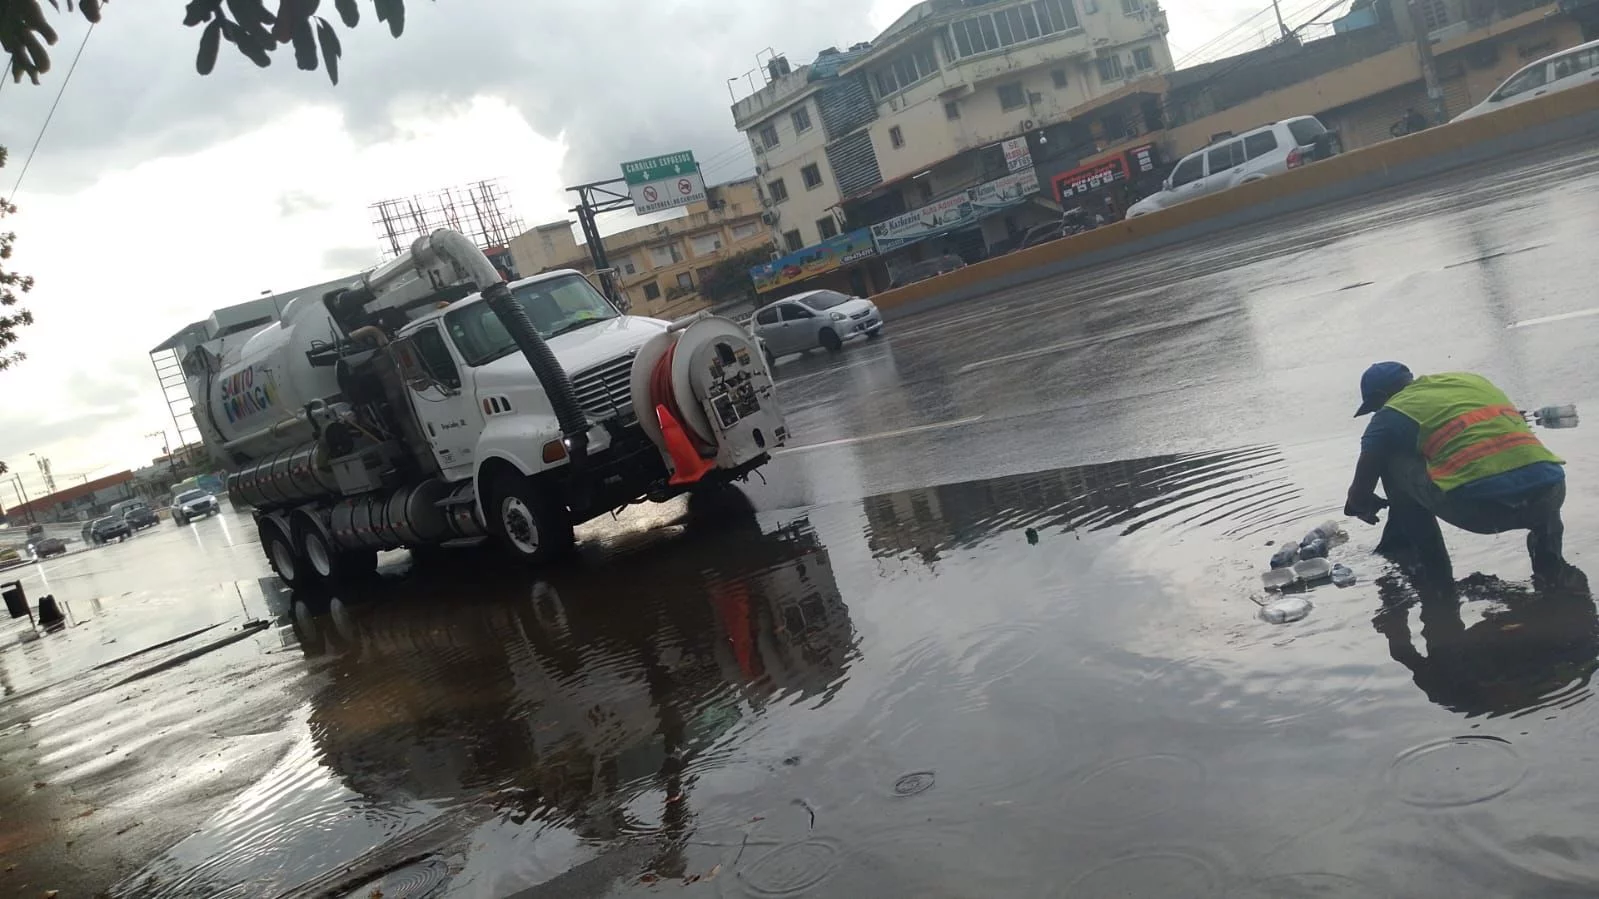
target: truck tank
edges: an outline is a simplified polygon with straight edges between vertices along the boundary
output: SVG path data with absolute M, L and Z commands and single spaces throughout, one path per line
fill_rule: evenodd
M 262 329 L 247 341 L 233 361 L 223 357 L 218 371 L 195 388 L 202 394 L 195 397 L 197 407 L 205 410 L 210 427 L 223 439 L 222 453 L 234 462 L 251 461 L 294 448 L 312 438 L 311 430 L 302 417 L 305 403 L 337 394 L 340 388 L 334 366 L 312 366 L 306 352 L 334 343 L 339 337 L 334 323 L 319 298 L 301 297 L 290 303 L 281 320 Z

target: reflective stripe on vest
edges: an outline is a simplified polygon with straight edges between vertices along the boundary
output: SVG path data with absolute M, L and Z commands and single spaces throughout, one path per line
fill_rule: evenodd
M 1418 422 L 1417 449 L 1425 461 L 1430 478 L 1443 491 L 1539 462 L 1562 462 L 1542 445 L 1520 414 L 1501 391 L 1485 379 L 1471 373 L 1446 373 L 1421 377 L 1392 397 L 1385 406 Z

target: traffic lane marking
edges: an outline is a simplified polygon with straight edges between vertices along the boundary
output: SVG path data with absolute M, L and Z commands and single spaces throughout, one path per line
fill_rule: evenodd
M 880 433 L 839 439 L 812 444 L 780 448 L 774 455 L 780 455 L 823 448 L 855 444 L 899 437 L 936 430 L 943 430 L 975 423 L 984 419 L 982 414 L 959 419 L 916 426 Z

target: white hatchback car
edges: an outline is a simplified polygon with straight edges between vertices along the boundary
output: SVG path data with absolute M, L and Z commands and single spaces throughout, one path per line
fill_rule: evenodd
M 1522 103 L 1541 96 L 1586 84 L 1599 83 L 1599 41 L 1592 41 L 1546 57 L 1524 67 L 1512 75 L 1480 103 L 1457 115 L 1452 121 L 1461 121 Z
M 1125 216 L 1132 218 L 1297 168 L 1309 162 L 1329 157 L 1338 153 L 1337 134 L 1329 131 L 1315 116 L 1303 116 L 1277 122 L 1218 140 L 1180 160 L 1163 184 L 1163 189 L 1133 204 Z
M 763 342 L 770 361 L 777 357 L 821 347 L 837 352 L 847 340 L 863 335 L 874 340 L 883 334 L 883 322 L 878 309 L 871 301 L 830 290 L 813 290 L 791 296 L 763 308 L 754 315 L 751 324 L 752 333 Z

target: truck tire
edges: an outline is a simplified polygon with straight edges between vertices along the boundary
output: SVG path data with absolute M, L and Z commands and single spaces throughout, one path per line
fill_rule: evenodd
M 302 588 L 311 582 L 303 559 L 298 556 L 288 535 L 284 534 L 280 525 L 265 520 L 259 527 L 261 545 L 272 569 L 283 582 L 292 589 Z
M 339 582 L 374 573 L 376 567 L 377 554 L 375 550 L 342 551 L 333 546 L 325 535 L 318 527 L 298 527 L 298 558 L 303 564 L 310 576 L 325 582 Z
M 544 564 L 567 554 L 575 545 L 574 527 L 570 515 L 564 506 L 539 489 L 529 477 L 506 472 L 491 480 L 484 509 L 488 527 L 513 556 L 529 564 Z

